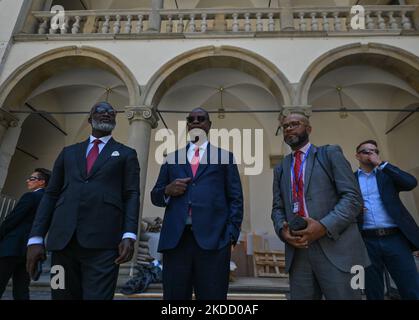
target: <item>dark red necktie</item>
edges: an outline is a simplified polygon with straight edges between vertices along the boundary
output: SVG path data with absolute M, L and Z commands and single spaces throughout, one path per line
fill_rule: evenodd
M 194 178 L 195 176 L 199 166 L 199 148 L 196 148 L 194 155 L 191 161 L 191 168 L 193 175 Z
M 305 215 L 304 202 L 304 192 L 303 171 L 301 167 L 302 165 L 301 155 L 303 154 L 301 150 L 297 150 L 294 155 L 295 159 L 294 168 L 293 191 L 293 201 L 297 201 L 298 203 L 299 215 L 304 217 Z M 297 190 L 297 183 L 298 185 L 298 193 Z M 300 172 L 301 169 L 301 174 Z
M 89 174 L 99 154 L 99 147 L 98 145 L 103 142 L 99 139 L 97 139 L 93 141 L 93 146 L 89 152 L 87 158 L 87 174 Z
M 194 178 L 195 176 L 199 166 L 199 148 L 197 147 L 196 149 L 193 157 L 190 164 L 191 164 L 191 168 L 193 175 Z M 190 208 L 189 208 L 189 213 L 190 217 L 192 213 L 192 209 Z

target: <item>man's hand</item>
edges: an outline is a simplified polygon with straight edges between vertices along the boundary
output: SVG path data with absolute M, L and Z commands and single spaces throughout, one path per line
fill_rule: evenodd
M 119 256 L 115 261 L 116 264 L 122 264 L 131 260 L 133 256 L 134 250 L 134 245 L 135 241 L 133 239 L 129 238 L 124 238 L 119 245 L 118 249 L 119 253 Z
M 327 231 L 327 229 L 319 222 L 311 218 L 305 217 L 304 218 L 308 224 L 306 228 L 306 229 L 298 231 L 293 231 L 293 235 L 301 237 L 298 241 L 300 243 L 305 243 L 309 244 L 321 238 L 326 235 Z
M 36 273 L 36 268 L 38 261 L 43 261 L 46 259 L 44 246 L 41 244 L 36 244 L 28 246 L 27 250 L 26 263 L 26 269 L 29 274 L 32 279 Z
M 282 236 L 285 241 L 292 246 L 296 248 L 300 248 L 301 249 L 306 248 L 308 247 L 308 243 L 306 240 L 305 242 L 301 241 L 301 236 L 295 236 L 290 233 L 290 230 L 287 222 L 284 222 L 283 225 L 282 232 Z
M 180 196 L 184 194 L 187 188 L 188 183 L 192 180 L 189 176 L 188 178 L 178 179 L 174 180 L 173 182 L 166 186 L 165 191 L 165 195 L 169 196 L 174 197 Z
M 369 156 L 369 160 L 374 166 L 378 166 L 382 162 L 378 154 L 374 152 L 370 152 Z

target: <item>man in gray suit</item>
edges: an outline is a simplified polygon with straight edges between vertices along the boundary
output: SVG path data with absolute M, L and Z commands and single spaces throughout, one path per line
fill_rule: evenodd
M 306 299 L 316 300 L 321 298 L 330 299 L 361 299 L 360 289 L 352 289 L 351 280 L 356 274 L 351 274 L 351 268 L 356 265 L 366 267 L 369 263 L 368 256 L 357 225 L 357 217 L 362 208 L 362 199 L 350 165 L 344 156 L 339 146 L 316 147 L 309 142 L 309 135 L 312 131 L 308 118 L 301 114 L 293 113 L 283 119 L 284 140 L 293 150 L 274 170 L 272 219 L 276 233 L 285 244 L 286 270 L 290 276 L 290 287 L 291 299 L 301 300 Z M 307 226 L 298 232 L 291 222 L 296 217 Z

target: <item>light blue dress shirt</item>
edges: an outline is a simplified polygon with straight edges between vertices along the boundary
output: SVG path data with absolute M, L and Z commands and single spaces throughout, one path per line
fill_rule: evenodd
M 366 211 L 364 211 L 364 218 L 363 229 L 370 229 L 387 228 L 398 227 L 394 221 L 387 212 L 385 208 L 379 192 L 377 181 L 377 174 L 378 170 L 382 170 L 387 163 L 385 163 L 379 167 L 375 168 L 371 173 L 367 173 L 358 168 L 358 179 Z

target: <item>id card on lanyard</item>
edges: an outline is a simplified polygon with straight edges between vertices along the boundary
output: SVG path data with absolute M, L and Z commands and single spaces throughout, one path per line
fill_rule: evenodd
M 294 156 L 291 163 L 291 167 L 290 169 L 292 182 L 293 182 L 291 186 L 292 204 L 292 209 L 294 214 L 295 214 L 299 213 L 300 209 L 300 204 L 298 200 L 298 191 L 300 179 L 302 179 L 302 174 L 304 166 L 304 164 L 309 154 L 312 145 L 310 145 L 310 146 L 305 154 L 300 167 L 297 178 L 296 176 L 295 178 L 294 171 L 294 163 L 295 161 Z M 295 199 L 293 189 L 294 184 L 295 186 L 295 194 L 297 195 L 297 199 Z

